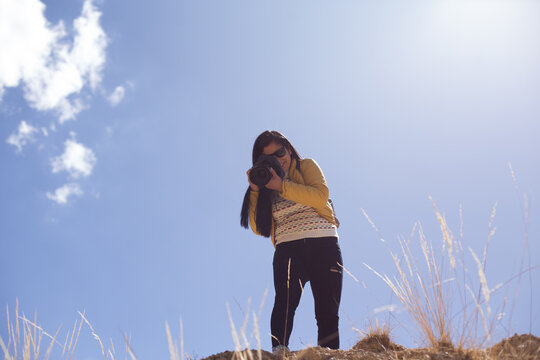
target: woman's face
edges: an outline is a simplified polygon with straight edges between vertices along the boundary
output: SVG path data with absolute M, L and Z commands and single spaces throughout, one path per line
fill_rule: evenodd
M 268 155 L 272 155 L 277 158 L 277 159 L 280 164 L 286 175 L 288 175 L 289 169 L 291 162 L 291 153 L 287 147 L 277 143 L 273 142 L 266 146 L 263 150 L 263 154 Z M 280 157 L 281 153 L 284 155 Z

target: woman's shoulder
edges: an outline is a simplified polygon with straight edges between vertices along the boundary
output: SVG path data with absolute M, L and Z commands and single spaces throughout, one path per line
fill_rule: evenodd
M 300 175 L 304 180 L 319 181 L 319 179 L 324 177 L 322 170 L 318 164 L 314 159 L 310 158 L 300 159 L 300 164 L 299 169 Z
M 301 170 L 306 169 L 320 168 L 318 164 L 314 159 L 310 158 L 303 158 L 305 159 L 300 159 L 300 168 Z

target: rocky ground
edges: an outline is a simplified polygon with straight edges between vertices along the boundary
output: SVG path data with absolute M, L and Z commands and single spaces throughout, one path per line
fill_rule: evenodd
M 451 345 L 441 346 L 437 349 L 427 348 L 408 349 L 394 343 L 385 335 L 377 335 L 368 337 L 360 341 L 349 350 L 333 350 L 317 347 L 313 347 L 298 351 L 291 352 L 278 356 L 262 350 L 259 352 L 255 350 L 239 352 L 227 351 L 207 357 L 202 360 L 286 360 L 381 360 L 508 360 L 512 359 L 529 360 L 540 360 L 540 338 L 529 334 L 516 335 L 503 340 L 492 347 L 482 350 L 463 350 L 455 349 Z

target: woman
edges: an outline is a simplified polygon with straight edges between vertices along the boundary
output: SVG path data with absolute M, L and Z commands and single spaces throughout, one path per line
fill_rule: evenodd
M 318 329 L 318 346 L 339 349 L 338 316 L 342 285 L 342 259 L 338 241 L 337 228 L 340 224 L 335 215 L 325 178 L 317 163 L 311 159 L 301 159 L 297 151 L 283 135 L 276 131 L 265 131 L 257 137 L 253 147 L 253 165 L 257 162 L 261 154 L 275 156 L 284 172 L 283 179 L 271 168 L 272 178 L 263 188 L 253 184 L 249 177 L 251 169 L 247 171 L 249 186 L 245 196 L 241 214 L 241 224 L 246 228 L 250 225 L 255 234 L 270 237 L 275 248 L 273 267 L 275 298 L 271 319 L 272 352 L 287 350 L 295 313 L 305 284 L 310 280 L 315 306 L 315 313 Z

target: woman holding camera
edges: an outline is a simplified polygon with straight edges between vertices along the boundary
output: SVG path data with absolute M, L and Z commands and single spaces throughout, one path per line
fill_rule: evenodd
M 337 228 L 340 224 L 335 215 L 325 178 L 317 163 L 311 159 L 301 159 L 297 151 L 283 135 L 276 131 L 266 131 L 258 136 L 254 144 L 252 156 L 254 167 L 247 172 L 250 185 L 245 195 L 241 215 L 241 224 L 246 228 L 250 225 L 255 234 L 270 237 L 275 248 L 273 267 L 275 298 L 271 319 L 272 351 L 276 352 L 287 350 L 295 313 L 305 284 L 310 280 L 315 306 L 315 314 L 318 330 L 318 345 L 335 349 L 339 348 L 338 313 L 342 287 L 342 257 L 338 242 Z

